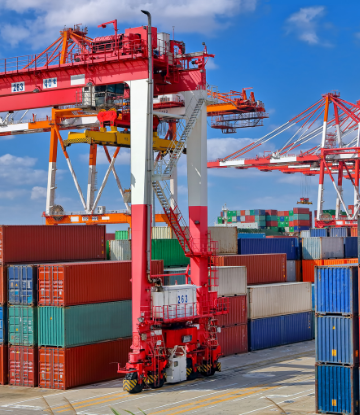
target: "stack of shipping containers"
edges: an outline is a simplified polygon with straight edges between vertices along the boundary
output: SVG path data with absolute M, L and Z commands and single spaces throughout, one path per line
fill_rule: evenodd
M 359 338 L 358 299 L 358 267 L 353 265 L 344 265 L 342 266 L 323 266 L 315 268 L 315 292 L 316 334 L 315 340 L 316 348 L 316 408 L 318 413 L 359 414 Z
M 8 384 L 8 355 L 7 332 L 7 266 L 3 263 L 0 257 L 0 385 Z

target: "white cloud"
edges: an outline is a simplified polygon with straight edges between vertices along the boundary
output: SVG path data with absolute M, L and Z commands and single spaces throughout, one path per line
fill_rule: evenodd
M 33 200 L 42 199 L 46 198 L 47 189 L 44 187 L 43 187 L 36 186 L 32 188 L 31 195 L 31 199 Z
M 90 27 L 114 19 L 114 10 L 122 11 L 116 15 L 120 26 L 126 22 L 133 26 L 146 24 L 146 17 L 141 13 L 141 9 L 149 10 L 152 14 L 153 25 L 170 33 L 175 25 L 175 33 L 182 32 L 194 32 L 212 34 L 228 25 L 228 21 L 238 13 L 253 12 L 256 8 L 257 0 L 181 0 L 177 1 L 159 0 L 103 0 L 79 0 L 75 3 L 71 0 L 65 0 L 58 2 L 43 0 L 3 0 L 2 9 L 14 11 L 19 14 L 31 12 L 35 12 L 37 19 L 29 20 L 21 19 L 21 24 L 17 25 L 6 24 L 1 30 L 2 38 L 12 39 L 12 47 L 22 41 L 34 46 L 45 45 L 52 37 L 59 36 L 59 31 L 65 26 L 70 27 L 81 22 L 83 24 Z M 110 33 L 107 29 L 104 33 Z
M 25 189 L 11 189 L 13 190 L 8 190 L 0 191 L 0 200 L 3 199 L 8 199 L 13 200 L 13 199 L 26 196 L 29 192 Z
M 6 154 L 0 157 L 0 188 L 4 189 L 9 188 L 10 190 L 13 186 L 32 185 L 37 185 L 46 182 L 47 178 L 47 173 L 43 170 L 38 170 L 33 168 L 37 160 L 36 158 L 26 157 L 17 157 L 10 154 Z
M 216 160 L 223 157 L 227 156 L 244 147 L 254 141 L 254 140 L 247 138 L 240 138 L 242 139 L 230 137 L 228 138 L 219 138 L 209 139 L 207 143 L 207 148 L 208 160 Z
M 297 12 L 292 14 L 286 21 L 286 25 L 287 33 L 294 33 L 298 39 L 310 45 L 318 45 L 327 47 L 332 46 L 329 42 L 323 41 L 319 38 L 318 32 L 319 28 L 319 21 L 325 14 L 326 10 L 325 6 L 314 6 L 310 7 L 302 8 Z

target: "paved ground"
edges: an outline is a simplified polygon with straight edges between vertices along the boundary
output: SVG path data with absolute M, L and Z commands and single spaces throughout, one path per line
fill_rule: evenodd
M 38 415 L 51 413 L 56 414 L 111 415 L 111 406 L 121 414 L 127 414 L 129 410 L 135 414 L 141 414 L 140 408 L 148 415 L 204 414 L 267 415 L 278 414 L 301 415 L 311 415 L 315 413 L 314 376 L 314 342 L 311 341 L 237 356 L 232 356 L 222 359 L 223 371 L 210 378 L 204 378 L 189 382 L 166 386 L 161 389 L 145 391 L 137 395 L 130 395 L 122 391 L 122 380 L 101 383 L 62 392 L 47 389 L 0 386 L 0 414 Z M 73 409 L 67 402 L 72 403 Z

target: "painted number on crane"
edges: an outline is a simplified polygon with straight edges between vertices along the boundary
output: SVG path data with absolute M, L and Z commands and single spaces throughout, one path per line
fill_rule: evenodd
M 14 92 L 24 92 L 25 90 L 25 82 L 15 82 L 17 83 L 12 83 L 11 86 L 11 91 Z
M 44 79 L 43 82 L 43 87 L 44 89 L 53 88 L 57 87 L 57 78 L 55 77 L 56 78 L 52 78 Z
M 178 295 L 178 304 L 187 303 L 188 301 L 188 296 L 186 295 Z

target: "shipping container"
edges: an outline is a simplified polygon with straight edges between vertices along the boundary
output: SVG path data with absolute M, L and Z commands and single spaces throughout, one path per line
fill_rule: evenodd
M 8 345 L 0 345 L 0 384 L 3 385 L 8 384 Z
M 284 315 L 257 319 L 252 319 L 248 321 L 249 351 L 252 351 L 269 348 L 292 343 L 307 341 L 312 339 L 312 311 L 308 312 Z
M 213 264 L 220 267 L 225 266 L 245 266 L 247 269 L 247 285 L 264 284 L 269 284 L 279 282 L 286 282 L 286 254 L 263 254 L 261 255 L 239 255 L 219 256 L 215 256 L 211 258 Z
M 220 315 L 216 317 L 218 321 L 218 326 L 222 327 L 229 326 L 238 325 L 247 323 L 247 295 L 241 295 L 229 297 L 229 310 L 228 314 Z
M 351 230 L 351 236 L 353 237 L 357 237 L 358 235 L 357 227 L 352 227 Z
M 176 238 L 176 237 L 171 227 L 167 226 L 154 226 L 156 227 L 152 227 L 152 239 L 171 239 Z
M 156 240 L 152 240 L 152 259 L 160 259 L 164 260 L 164 266 L 167 267 L 173 266 L 174 267 L 180 267 L 187 266 L 190 262 L 190 258 L 186 257 L 182 248 L 178 240 L 176 239 L 158 239 Z
M 44 306 L 65 306 L 126 300 L 131 300 L 132 291 L 131 278 L 131 261 L 101 261 L 97 262 L 69 263 L 42 265 L 38 267 L 38 304 Z M 122 241 L 113 241 L 116 242 L 124 242 Z
M 339 228 L 335 227 L 336 228 L 330 228 L 330 237 L 347 237 L 349 233 L 349 229 L 346 227 Z
M 302 276 L 302 262 L 301 260 L 297 260 L 296 262 L 295 260 L 296 279 L 297 282 L 301 282 L 303 281 Z
M 2 305 L 1 307 L 0 305 L 0 344 L 4 344 L 7 343 L 8 339 L 8 322 L 7 311 L 7 307 L 6 305 Z
M 222 296 L 247 295 L 247 270 L 245 266 L 224 266 L 216 269 L 216 277 L 218 280 L 218 286 L 211 287 L 211 291 L 217 291 L 218 297 Z
M 110 248 L 109 246 L 110 254 L 110 260 L 113 261 L 131 261 L 131 241 L 129 240 L 112 240 L 114 241 L 110 241 Z
M 344 254 L 345 258 L 354 258 L 358 256 L 358 238 L 356 237 L 348 237 L 344 238 Z
M 248 352 L 248 337 L 247 330 L 248 332 L 247 324 L 242 324 L 240 325 L 221 328 L 221 333 L 218 333 L 217 338 L 223 355 L 226 356 L 237 354 L 246 353 Z
M 105 236 L 105 240 L 115 240 L 115 233 L 106 233 Z
M 89 345 L 64 349 L 64 348 L 43 347 L 39 348 L 39 386 L 43 388 L 59 389 L 63 390 L 79 386 L 122 377 L 123 375 L 117 373 L 117 363 L 119 363 L 123 368 L 128 360 L 128 355 L 132 341 L 132 338 L 124 338 L 113 341 L 97 343 Z
M 313 237 L 309 238 L 302 238 L 302 257 L 307 260 L 314 259 L 325 259 L 340 258 L 344 258 L 344 238 L 340 237 L 334 237 L 330 238 L 326 237 Z
M 255 239 L 260 238 L 264 238 L 266 237 L 265 233 L 238 233 L 237 236 L 238 239 L 242 238 L 246 239 L 250 239 L 255 238 Z
M 309 213 L 309 208 L 294 208 L 293 210 L 293 214 L 304 214 Z
M 312 310 L 315 311 L 315 285 L 316 284 L 312 283 Z
M 112 240 L 126 240 L 130 239 L 129 236 L 129 232 L 126 230 L 120 230 L 115 232 L 115 237 L 113 238 L 110 239 Z
M 52 226 L 42 225 L 0 225 L 0 263 L 6 264 L 65 261 L 98 260 L 105 260 L 105 241 L 106 225 L 89 226 L 71 225 Z
M 39 307 L 38 330 L 39 334 L 38 339 L 39 346 L 71 347 L 131 336 L 132 332 L 131 309 L 131 301 L 114 302 L 82 305 L 67 307 L 49 307 L 47 306 Z
M 242 255 L 264 254 L 277 253 L 285 253 L 287 256 L 287 260 L 294 260 L 298 259 L 296 248 L 296 238 L 278 238 L 270 239 L 266 238 L 264 239 L 238 239 L 238 253 Z
M 288 260 L 287 263 L 287 276 L 286 281 L 289 282 L 295 282 L 297 281 L 296 274 L 296 262 L 298 262 L 299 261 L 292 260 Z
M 38 348 L 35 346 L 30 347 L 28 346 L 13 346 L 9 346 L 9 384 L 14 386 L 18 386 L 35 387 L 38 385 Z
M 316 312 L 312 311 L 312 339 L 315 339 L 315 313 Z
M 344 265 L 342 266 L 326 267 L 324 266 L 316 267 L 315 272 L 315 309 L 316 313 L 327 314 L 358 315 L 358 266 Z
M 358 264 L 358 258 L 345 258 L 341 259 L 335 259 L 323 260 L 323 266 L 343 265 L 350 264 Z
M 302 278 L 304 282 L 310 282 L 314 283 L 315 279 L 315 267 L 318 266 L 324 265 L 324 260 L 302 260 Z
M 312 228 L 308 231 L 310 231 L 310 237 L 327 237 L 328 235 L 328 230 L 325 228 Z
M 278 215 L 278 211 L 276 210 L 265 210 L 265 214 L 267 215 L 276 216 Z
M 211 240 L 216 241 L 217 243 L 217 254 L 237 254 L 237 227 L 217 227 L 213 226 L 207 228 L 210 234 Z
M 336 365 L 321 365 L 316 364 L 315 371 L 315 375 L 316 409 L 317 413 L 349 414 L 356 415 L 359 413 L 359 371 L 358 367 L 351 367 Z
M 8 303 L 7 302 L 7 266 L 0 263 L 0 305 Z
M 10 306 L 8 309 L 8 340 L 9 344 L 14 345 L 29 346 L 33 346 L 37 345 L 38 336 L 38 320 L 37 307 L 23 306 Z
M 181 268 L 170 268 L 164 269 L 164 274 L 168 274 L 168 276 L 164 277 L 163 280 L 163 285 L 167 286 L 172 285 L 181 285 L 186 284 L 186 272 L 187 268 L 183 267 Z M 172 275 L 174 274 L 182 274 L 180 275 Z M 189 268 L 189 275 L 191 273 Z
M 349 365 L 357 365 L 359 362 L 359 321 L 358 317 L 352 317 L 336 316 L 332 315 L 328 316 L 317 315 L 315 328 L 316 336 L 315 346 L 316 354 L 316 361 L 319 363 L 327 363 Z
M 8 267 L 8 300 L 9 304 L 16 305 L 36 305 L 37 301 L 37 266 L 33 265 L 12 265 Z
M 311 283 L 303 282 L 297 282 L 293 283 L 286 283 L 262 285 L 248 287 L 248 319 L 255 319 L 288 314 L 307 312 L 312 310 L 312 304 Z

